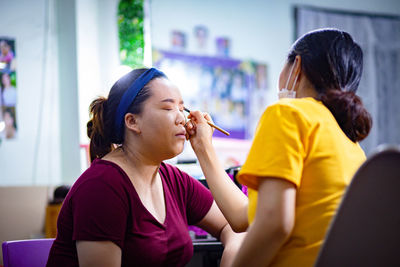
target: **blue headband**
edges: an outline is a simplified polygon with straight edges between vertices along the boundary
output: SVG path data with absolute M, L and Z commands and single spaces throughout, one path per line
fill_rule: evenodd
M 116 132 L 118 139 L 122 137 L 122 133 L 125 113 L 126 114 L 130 106 L 133 102 L 143 87 L 148 83 L 155 77 L 161 77 L 159 76 L 165 77 L 165 74 L 155 68 L 151 68 L 147 70 L 136 79 L 125 92 L 122 97 L 117 109 L 115 120 L 115 126 Z

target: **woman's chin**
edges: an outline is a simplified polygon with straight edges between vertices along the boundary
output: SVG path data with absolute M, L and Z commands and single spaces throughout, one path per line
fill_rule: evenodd
M 174 156 L 174 157 L 177 156 L 182 153 L 184 149 L 184 145 L 182 143 L 182 146 L 178 148 L 175 155 Z
M 180 146 L 177 145 L 173 151 L 170 152 L 172 153 L 169 153 L 166 159 L 170 159 L 175 157 L 182 153 L 184 148 L 184 145 L 183 144 Z

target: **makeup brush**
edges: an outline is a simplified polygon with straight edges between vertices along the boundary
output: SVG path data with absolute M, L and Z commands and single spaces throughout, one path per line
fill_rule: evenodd
M 206 122 L 212 127 L 218 130 L 228 136 L 230 135 L 230 133 L 226 131 L 212 123 L 208 121 Z M 184 106 L 184 110 L 189 113 L 190 113 L 190 110 L 185 107 Z

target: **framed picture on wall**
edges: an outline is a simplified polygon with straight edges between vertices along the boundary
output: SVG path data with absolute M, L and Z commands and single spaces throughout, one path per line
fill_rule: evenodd
M 154 65 L 164 71 L 169 78 L 178 86 L 182 94 L 185 104 L 188 108 L 193 110 L 198 109 L 209 113 L 216 124 L 231 133 L 229 138 L 244 139 L 248 139 L 252 138 L 256 122 L 258 121 L 259 111 L 264 110 L 265 106 L 267 68 L 265 64 L 249 61 L 244 61 L 223 57 L 216 57 L 193 55 L 153 49 L 153 57 Z M 214 131 L 214 136 L 221 137 L 227 137 L 218 131 Z
M 11 38 L 5 37 L 0 37 L 0 74 L 1 78 L 0 89 L 0 138 L 11 139 L 15 138 L 17 134 L 16 112 L 17 100 L 16 70 L 16 68 L 15 40 Z

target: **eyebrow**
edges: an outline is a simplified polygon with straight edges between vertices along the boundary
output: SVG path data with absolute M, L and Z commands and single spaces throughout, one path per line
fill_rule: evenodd
M 163 100 L 160 102 L 164 102 L 175 103 L 175 100 L 170 98 L 168 98 Z M 180 104 L 184 104 L 184 101 L 182 100 L 178 103 Z

